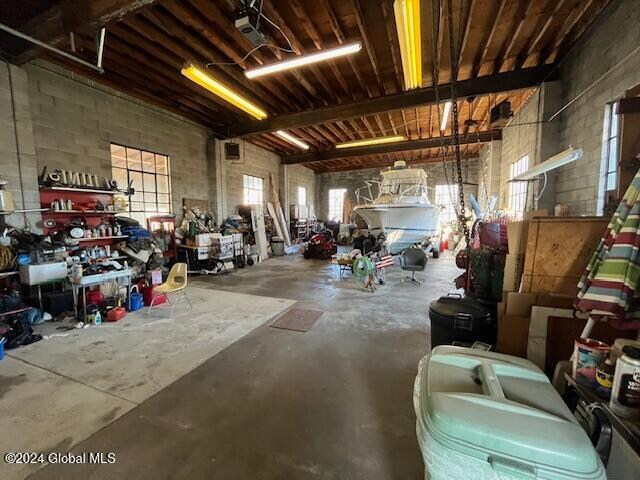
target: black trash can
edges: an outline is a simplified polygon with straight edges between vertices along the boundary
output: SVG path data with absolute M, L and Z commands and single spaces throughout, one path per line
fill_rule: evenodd
M 431 323 L 431 347 L 442 345 L 449 345 L 455 342 L 471 345 L 477 340 L 495 346 L 497 335 L 497 324 L 495 316 L 487 306 L 471 298 L 464 298 L 459 295 L 449 295 L 432 302 L 429 308 L 429 316 Z

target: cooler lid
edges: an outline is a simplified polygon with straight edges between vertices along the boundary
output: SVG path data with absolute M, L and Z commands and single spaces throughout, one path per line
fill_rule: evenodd
M 439 346 L 433 350 L 422 373 L 419 399 L 421 420 L 430 433 L 441 443 L 452 449 L 489 461 L 497 469 L 529 473 L 535 478 L 565 478 L 604 478 L 603 467 L 588 437 L 542 371 L 529 361 L 510 356 L 459 347 Z M 547 475 L 538 477 L 538 471 L 546 471 Z
M 481 304 L 476 301 L 467 298 L 447 297 L 442 297 L 430 304 L 430 310 L 443 317 L 450 317 L 452 318 L 461 313 L 470 315 L 475 319 L 485 317 L 489 315 L 489 311 Z

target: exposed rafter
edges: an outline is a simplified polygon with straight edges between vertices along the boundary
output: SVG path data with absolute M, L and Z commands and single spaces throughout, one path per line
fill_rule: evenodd
M 438 148 L 441 144 L 440 138 L 430 138 L 426 139 L 411 140 L 394 143 L 367 146 L 351 148 L 330 150 L 285 156 L 282 159 L 282 163 L 288 165 L 318 162 L 336 159 L 393 153 L 404 152 L 434 148 Z M 501 140 L 501 130 L 492 130 L 485 132 L 481 132 L 477 134 L 470 134 L 460 137 L 460 144 L 470 144 L 485 143 L 494 140 Z M 452 137 L 448 136 L 443 139 L 444 146 L 450 146 L 452 143 Z
M 381 97 L 330 107 L 309 110 L 286 115 L 276 116 L 260 122 L 248 122 L 238 125 L 233 128 L 234 133 L 239 136 L 330 122 L 397 110 L 423 105 L 434 104 L 436 96 L 434 87 L 429 87 Z M 533 87 L 538 85 L 550 74 L 552 66 L 542 66 L 511 72 L 507 72 L 458 82 L 457 87 L 458 96 L 462 98 L 470 96 L 478 96 Z M 440 98 L 442 102 L 450 99 L 450 88 L 447 84 L 440 86 Z

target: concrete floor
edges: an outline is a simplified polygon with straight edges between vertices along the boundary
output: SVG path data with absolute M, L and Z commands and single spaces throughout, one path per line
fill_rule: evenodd
M 115 452 L 115 465 L 49 465 L 32 474 L 33 479 L 194 478 L 247 479 L 417 479 L 425 475 L 416 441 L 412 397 L 413 382 L 418 361 L 429 349 L 428 303 L 452 290 L 452 280 L 458 273 L 451 257 L 447 255 L 428 263 L 421 288 L 401 281 L 404 275 L 397 266 L 388 270 L 388 283 L 374 293 L 357 290 L 350 276 L 340 280 L 336 267 L 322 261 L 304 260 L 299 256 L 277 258 L 226 276 L 194 279 L 191 284 L 199 288 L 294 300 L 299 308 L 317 309 L 326 312 L 309 332 L 302 333 L 270 328 L 267 322 L 189 372 L 72 448 L 72 452 Z

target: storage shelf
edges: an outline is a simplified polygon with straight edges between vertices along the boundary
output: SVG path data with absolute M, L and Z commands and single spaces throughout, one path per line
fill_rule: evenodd
M 8 272 L 0 272 L 0 278 L 4 278 L 9 277 L 14 275 L 18 275 L 19 272 L 17 271 L 10 271 Z
M 89 215 L 93 214 L 98 215 L 115 215 L 119 213 L 128 213 L 125 211 L 120 212 L 112 211 L 88 210 L 87 211 L 75 210 L 51 210 L 48 214 L 74 214 Z
M 100 261 L 111 260 L 125 260 L 129 258 L 128 256 L 124 255 L 120 255 L 116 257 L 102 257 L 98 259 L 94 260 L 98 262 Z M 90 263 L 89 261 L 84 261 L 86 262 L 81 262 L 81 264 L 86 265 Z
M 85 188 L 62 187 L 58 187 L 52 186 L 54 187 L 41 187 L 40 190 L 49 190 L 70 192 L 93 193 L 97 194 L 116 195 L 120 194 L 121 195 L 130 195 L 130 193 L 123 191 L 115 190 L 117 191 L 109 190 L 105 190 Z
M 112 236 L 96 237 L 92 237 L 73 239 L 82 242 L 99 241 L 101 240 L 120 239 L 124 239 L 129 237 L 126 235 L 122 235 L 120 236 Z

